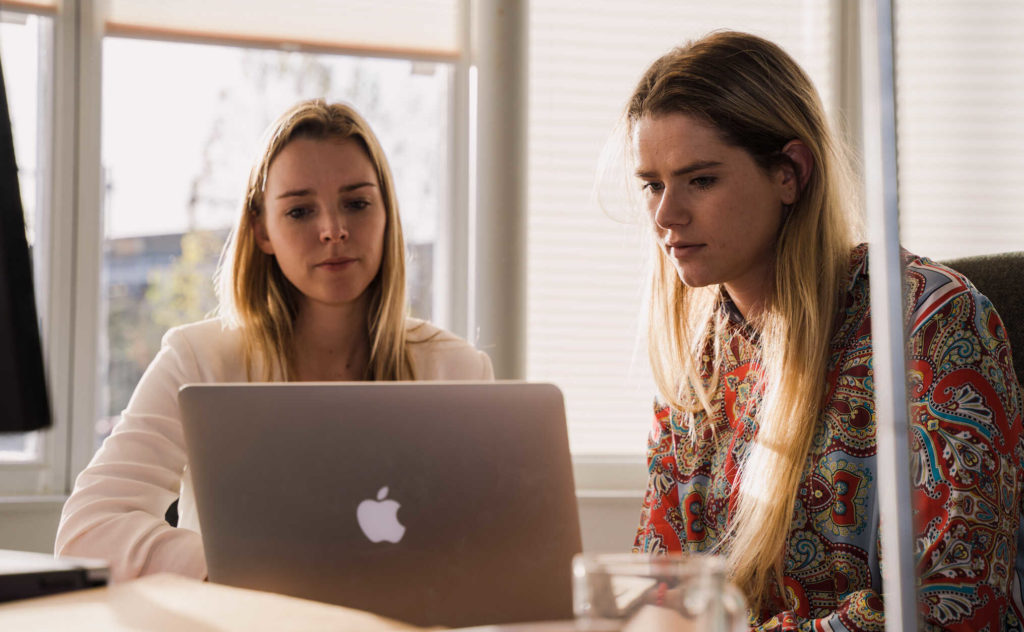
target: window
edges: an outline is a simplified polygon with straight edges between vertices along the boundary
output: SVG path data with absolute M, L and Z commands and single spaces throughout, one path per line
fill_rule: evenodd
M 96 445 L 110 432 L 168 328 L 204 318 L 216 305 L 211 277 L 224 242 L 239 213 L 250 168 L 256 156 L 263 131 L 283 111 L 301 99 L 315 97 L 351 102 L 368 120 L 380 139 L 394 172 L 409 257 L 408 284 L 413 316 L 430 319 L 434 304 L 434 253 L 447 185 L 447 112 L 451 64 L 107 37 L 104 41 L 103 132 L 102 140 L 104 233 L 100 365 Z
M 903 245 L 913 252 L 936 259 L 1024 250 L 1024 131 L 1024 5 L 1018 2 L 995 0 L 968 3 L 899 0 L 895 14 L 900 218 Z
M 316 95 L 355 103 L 377 131 L 395 173 L 410 262 L 407 276 L 413 313 L 425 318 L 451 318 L 450 296 L 463 291 L 448 275 L 460 261 L 445 255 L 450 223 L 465 225 L 465 197 L 452 194 L 453 183 L 466 184 L 449 174 L 452 157 L 464 164 L 465 156 L 448 139 L 466 133 L 450 87 L 466 75 L 457 0 L 392 0 L 361 4 L 295 0 L 284 13 L 276 2 L 253 0 L 189 0 L 202 11 L 148 0 L 61 2 L 53 0 L 5 1 L 0 16 L 0 46 L 10 99 L 29 236 L 33 245 L 37 293 L 55 421 L 52 431 L 0 438 L 0 510 L 35 502 L 47 522 L 111 425 L 108 419 L 121 410 L 140 372 L 154 356 L 162 329 L 204 314 L 213 298 L 208 278 L 227 226 L 237 211 L 256 143 L 266 124 L 296 100 Z M 33 522 L 30 531 L 49 530 L 53 525 Z M 311 29 L 310 14 L 318 17 L 319 30 Z

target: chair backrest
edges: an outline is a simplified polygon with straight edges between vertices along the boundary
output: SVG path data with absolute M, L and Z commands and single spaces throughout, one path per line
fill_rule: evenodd
M 1014 367 L 1018 380 L 1024 385 L 1024 251 L 963 258 L 941 262 L 964 275 L 993 303 L 1003 322 L 1007 332 L 1013 354 Z

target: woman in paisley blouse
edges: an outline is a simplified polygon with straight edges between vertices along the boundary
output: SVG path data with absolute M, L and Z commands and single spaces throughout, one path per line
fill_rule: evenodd
M 651 64 L 628 103 L 626 117 L 637 175 L 654 231 L 656 252 L 650 288 L 650 358 L 660 395 L 649 441 L 649 484 L 634 548 L 641 551 L 716 552 L 727 556 L 733 577 L 750 599 L 752 624 L 762 630 L 883 630 L 880 568 L 877 458 L 873 393 L 867 248 L 856 244 L 856 197 L 852 195 L 846 155 L 829 129 L 820 100 L 806 74 L 778 46 L 754 36 L 724 31 L 672 51 Z M 912 445 L 914 515 L 922 618 L 933 628 L 957 630 L 1019 629 L 1022 617 L 1019 550 L 1022 496 L 1022 396 L 1005 331 L 991 303 L 959 274 L 930 260 L 906 253 Z

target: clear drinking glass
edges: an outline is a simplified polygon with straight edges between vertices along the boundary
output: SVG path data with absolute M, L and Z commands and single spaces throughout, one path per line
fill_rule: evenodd
M 574 609 L 578 629 L 590 632 L 617 630 L 623 632 L 739 632 L 749 629 L 745 599 L 740 590 L 728 581 L 724 561 L 712 556 L 680 554 L 650 556 L 642 554 L 580 554 L 574 558 Z

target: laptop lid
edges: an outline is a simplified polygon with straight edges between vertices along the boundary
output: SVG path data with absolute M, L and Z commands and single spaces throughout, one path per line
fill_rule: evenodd
M 106 585 L 109 577 L 109 570 L 106 561 L 69 557 L 54 558 L 53 554 L 8 550 L 0 550 L 0 602 L 37 597 L 73 590 L 97 587 Z
M 179 394 L 193 483 L 211 581 L 286 594 L 358 608 L 419 625 L 459 626 L 566 618 L 572 617 L 571 561 L 582 548 L 561 391 L 551 384 L 517 383 L 370 382 L 188 385 Z

